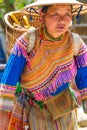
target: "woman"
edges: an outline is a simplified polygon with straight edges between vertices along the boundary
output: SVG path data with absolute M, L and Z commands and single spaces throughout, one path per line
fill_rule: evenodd
M 76 1 L 66 2 L 63 0 L 60 1 L 56 0 L 56 2 L 49 0 L 51 2 L 42 0 L 43 1 L 38 0 L 38 1 L 28 6 L 30 7 L 43 5 L 40 12 L 41 20 L 43 23 L 42 27 L 32 31 L 33 36 L 31 39 L 32 43 L 34 43 L 33 49 L 30 51 L 29 47 L 30 41 L 30 30 L 22 35 L 21 37 L 17 39 L 15 46 L 14 46 L 10 57 L 7 64 L 3 77 L 1 81 L 1 110 L 5 110 L 0 112 L 0 116 L 4 116 L 5 122 L 1 122 L 1 129 L 16 130 L 30 129 L 33 130 L 77 130 L 76 114 L 75 111 L 76 106 L 74 100 L 77 99 L 77 105 L 81 105 L 81 99 L 83 104 L 85 112 L 87 112 L 87 71 L 87 48 L 82 40 L 79 35 L 70 32 L 69 30 L 72 20 L 72 13 L 78 12 L 78 14 L 83 11 L 82 4 Z M 78 11 L 75 9 L 73 10 L 75 3 L 79 7 Z M 14 105 L 14 99 L 15 89 L 17 98 Z M 11 110 L 12 114 L 9 121 L 8 117 L 7 117 Z M 15 108 L 13 110 L 13 103 Z M 5 111 L 8 110 L 8 112 Z M 16 87 L 17 84 L 17 89 Z M 73 99 L 72 97 L 73 94 Z

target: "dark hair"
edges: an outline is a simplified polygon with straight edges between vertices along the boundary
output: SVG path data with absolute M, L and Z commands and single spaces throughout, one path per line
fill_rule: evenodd
M 46 13 L 49 7 L 50 6 L 43 6 L 41 10 L 41 12 Z
M 41 10 L 41 12 L 46 13 L 48 9 L 50 6 L 43 6 Z M 73 10 L 73 6 L 71 4 L 71 12 Z

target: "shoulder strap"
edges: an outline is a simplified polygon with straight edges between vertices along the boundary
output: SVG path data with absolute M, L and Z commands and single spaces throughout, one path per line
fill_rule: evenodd
M 74 56 L 77 56 L 79 52 L 82 42 L 82 41 L 79 35 L 75 33 L 72 33 L 74 45 Z
M 33 49 L 35 44 L 36 36 L 36 28 L 32 27 L 28 30 L 28 32 L 29 44 L 27 52 L 30 53 Z

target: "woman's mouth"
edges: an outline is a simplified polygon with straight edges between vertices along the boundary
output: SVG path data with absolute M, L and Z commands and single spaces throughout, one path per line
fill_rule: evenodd
M 60 30 L 65 29 L 65 26 L 60 25 L 60 26 L 55 27 L 58 29 L 62 29 Z

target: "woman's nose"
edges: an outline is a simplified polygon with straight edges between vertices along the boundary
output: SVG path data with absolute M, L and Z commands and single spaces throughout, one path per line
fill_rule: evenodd
M 64 18 L 62 16 L 59 20 L 58 18 L 58 22 L 62 24 L 64 23 Z
M 64 16 L 59 16 L 61 17 L 58 17 L 57 21 L 59 21 L 61 23 L 65 22 L 64 21 Z

